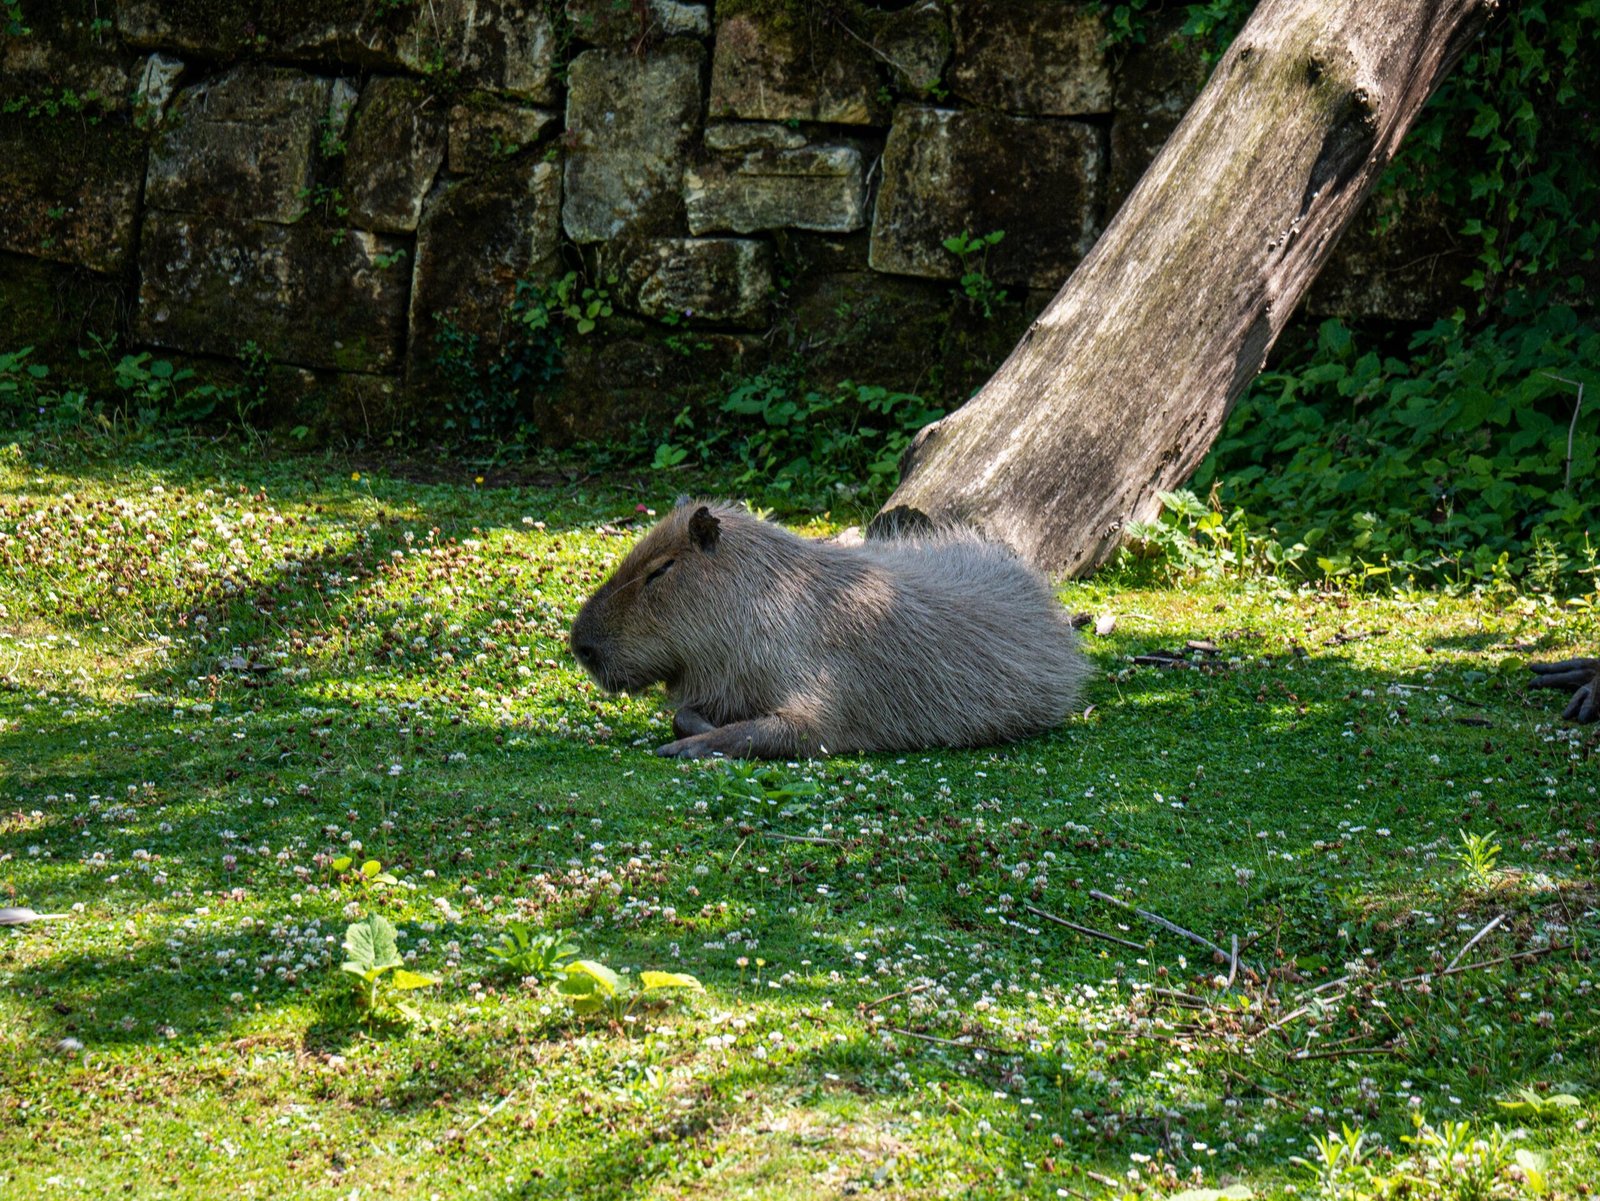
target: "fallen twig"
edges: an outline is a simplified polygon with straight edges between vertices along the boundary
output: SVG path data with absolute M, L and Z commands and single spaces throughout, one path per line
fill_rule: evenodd
M 1224 1065 L 1222 1069 L 1224 1073 L 1237 1081 L 1246 1084 L 1281 1104 L 1300 1112 L 1305 1112 L 1305 1107 L 1297 1102 L 1270 1089 L 1258 1082 Z
M 885 1032 L 958 1049 L 973 1051 L 983 1051 L 989 1054 L 1000 1055 L 1019 1054 L 1017 1052 L 973 1042 L 963 1042 L 894 1027 L 882 1027 Z
M 769 831 L 758 831 L 763 837 L 780 841 L 824 845 L 839 845 L 839 839 L 819 836 L 801 835 L 792 835 Z
M 878 998 L 869 1002 L 860 1003 L 857 1008 L 862 1012 L 867 1012 L 888 1001 L 920 993 L 933 987 L 933 983 L 922 983 Z
M 1133 906 L 1115 897 L 1096 890 L 1090 890 L 1090 896 L 1132 912 L 1152 923 L 1209 949 L 1226 959 L 1229 953 L 1221 947 L 1200 935 L 1147 910 Z
M 1027 912 L 1043 919 L 1070 929 L 1087 936 L 1096 938 L 1132 949 L 1142 951 L 1146 949 L 1144 945 L 1067 920 L 1026 903 L 1023 907 Z
M 1399 979 L 1374 981 L 1372 989 L 1399 988 L 1500 965 L 1505 963 L 1537 958 L 1569 948 L 1556 944 L 1458 966 L 1454 963 L 1441 971 L 1421 973 Z M 1345 976 L 1318 986 L 1305 995 L 1312 996 L 1323 991 L 1343 987 L 1344 991 L 1326 998 L 1323 1003 L 1333 1005 L 1342 1000 L 1354 985 L 1355 977 Z M 1261 1037 L 1279 1030 L 1311 1011 L 1312 1004 L 1303 1004 L 1261 1030 L 1255 1037 Z M 1493 927 L 1492 923 L 1463 949 L 1462 954 Z
M 1292 1054 L 1289 1059 L 1296 1061 L 1349 1057 L 1365 1055 L 1399 1055 L 1398 1049 L 1390 1047 L 1368 1047 L 1364 1048 L 1345 1048 L 1314 1052 L 1303 1051 Z
M 1484 938 L 1504 921 L 1507 915 L 1503 913 L 1496 917 L 1476 933 L 1461 949 L 1449 964 L 1446 970 L 1452 969 Z
M 1230 969 L 1225 988 L 1231 989 L 1235 981 L 1239 963 L 1239 942 L 1238 935 L 1232 935 Z

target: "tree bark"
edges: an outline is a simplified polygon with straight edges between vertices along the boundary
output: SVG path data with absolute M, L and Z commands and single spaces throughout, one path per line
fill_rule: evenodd
M 959 410 L 922 430 L 906 453 L 901 483 L 873 524 L 876 535 L 927 519 L 973 525 L 1054 574 L 1086 573 L 1114 553 L 1127 522 L 1156 515 L 1155 494 L 1185 481 L 1214 442 L 1227 412 L 1264 364 L 1267 353 L 1431 93 L 1481 27 L 1496 0 L 1263 0 L 1188 113 L 1090 254 L 980 393 Z

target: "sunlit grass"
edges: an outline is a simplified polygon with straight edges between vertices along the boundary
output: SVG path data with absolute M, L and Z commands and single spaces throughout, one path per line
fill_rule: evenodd
M 1062 590 L 1068 608 L 1118 615 L 1112 634 L 1084 641 L 1099 670 L 1082 714 L 1049 735 L 995 750 L 878 756 L 783 767 L 765 785 L 719 765 L 664 762 L 648 752 L 670 735 L 660 696 L 600 696 L 563 649 L 575 606 L 681 483 L 534 490 L 412 484 L 322 460 L 261 461 L 219 449 L 161 464 L 33 450 L 0 461 L 0 902 L 71 916 L 0 935 L 0 1066 L 6 1115 L 0 1186 L 9 1195 L 808 1196 L 880 1189 L 893 1196 L 1162 1194 L 1241 1180 L 1265 1197 L 1313 1179 L 1290 1160 L 1346 1122 L 1398 1155 L 1416 1114 L 1511 1127 L 1497 1099 L 1525 1086 L 1575 1091 L 1580 1107 L 1526 1128 L 1519 1145 L 1550 1152 L 1559 1196 L 1600 1175 L 1590 1126 L 1597 1114 L 1595 736 L 1558 723 L 1555 697 L 1524 691 L 1511 659 L 1576 652 L 1600 639 L 1593 612 L 1543 596 L 1352 595 L 1261 580 L 1157 590 L 1095 581 Z M 571 932 L 585 954 L 619 969 L 693 972 L 707 994 L 619 1029 L 575 1020 L 553 994 L 504 975 L 485 950 L 512 917 Z M 441 977 L 411 1029 L 369 1034 L 337 1002 L 344 925 L 374 912 L 399 924 L 416 968 Z M 1118 895 L 1226 947 L 1238 935 L 1244 970 L 1089 894 Z M 1555 951 L 1418 985 L 1399 982 L 1443 967 L 1496 915 L 1472 959 Z M 1132 655 L 1206 639 L 1218 648 L 1186 669 L 1135 667 Z M 331 868 L 336 855 L 376 858 L 400 883 L 373 887 Z M 1487 876 L 1462 870 L 1461 830 L 1502 844 Z M 1136 950 L 1054 926 L 1029 905 L 1138 945 Z M 1271 1031 L 1320 987 L 1332 1001 Z

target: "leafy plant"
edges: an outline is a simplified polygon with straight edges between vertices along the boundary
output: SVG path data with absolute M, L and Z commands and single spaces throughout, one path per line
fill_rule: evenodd
M 1241 401 L 1193 481 L 1195 489 L 1214 488 L 1222 505 L 1275 515 L 1291 540 L 1322 547 L 1330 566 L 1380 563 L 1437 582 L 1487 576 L 1502 554 L 1514 574 L 1528 569 L 1527 548 L 1542 544 L 1542 554 L 1581 558 L 1587 549 L 1600 459 L 1600 426 L 1574 409 L 1573 390 L 1552 376 L 1600 384 L 1600 330 L 1551 298 L 1524 295 L 1507 302 L 1506 319 L 1497 327 L 1472 327 L 1462 316 L 1438 322 L 1411 338 L 1408 349 L 1398 354 L 1335 319 L 1323 323 L 1308 358 L 1262 375 Z
M 695 451 L 702 460 L 731 460 L 737 467 L 730 483 L 801 497 L 818 497 L 831 492 L 875 497 L 885 492 L 896 476 L 900 455 L 918 430 L 943 414 L 916 395 L 845 381 L 829 392 L 806 389 L 793 365 L 780 365 L 736 382 L 717 406 L 730 420 L 711 429 L 697 442 L 693 441 L 694 421 L 689 411 L 680 414 L 675 438 L 656 447 L 655 464 L 660 468 L 675 466 Z
M 1155 522 L 1130 521 L 1121 559 L 1125 567 L 1153 564 L 1168 581 L 1186 578 L 1216 578 L 1253 574 L 1276 575 L 1297 567 L 1309 549 L 1303 542 L 1286 546 L 1270 531 L 1254 532 L 1243 509 L 1236 509 L 1229 516 L 1187 490 L 1157 493 L 1163 510 Z
M 189 384 L 195 377 L 194 369 L 178 367 L 168 360 L 154 358 L 149 351 L 123 356 L 114 367 L 114 382 L 132 404 L 141 426 L 155 426 L 163 416 L 178 423 L 194 423 L 209 417 L 226 394 L 215 384 Z
M 363 862 L 355 874 L 357 881 L 366 886 L 377 885 L 393 885 L 398 883 L 397 878 L 390 873 L 383 871 L 381 862 L 375 859 L 370 859 Z M 336 875 L 341 875 L 349 871 L 356 863 L 352 856 L 345 855 L 334 858 L 329 865 L 331 871 Z
M 962 273 L 958 281 L 961 293 L 973 308 L 987 318 L 993 318 L 995 309 L 1006 302 L 1008 295 L 987 273 L 987 260 L 989 251 L 1004 239 L 1004 230 L 996 230 L 984 235 L 972 236 L 965 231 L 942 240 L 943 247 L 960 259 Z
M 581 960 L 564 966 L 565 977 L 558 986 L 558 990 L 574 1012 L 582 1016 L 604 1016 L 618 1025 L 627 1021 L 639 1005 L 670 1004 L 687 992 L 699 992 L 704 990 L 697 978 L 689 974 L 655 971 L 641 971 L 637 984 L 626 979 L 605 965 L 593 960 Z
M 346 958 L 339 969 L 350 977 L 355 1000 L 366 1024 L 415 1021 L 420 1015 L 415 1007 L 401 999 L 403 994 L 439 983 L 436 978 L 406 969 L 397 949 L 396 928 L 387 918 L 372 915 L 347 927 L 344 939 Z
M 1463 848 L 1452 856 L 1461 866 L 1471 884 L 1478 888 L 1486 888 L 1492 883 L 1497 859 L 1502 849 L 1501 845 L 1493 841 L 1494 833 L 1478 834 L 1462 830 L 1457 833 Z
M 1574 1095 L 1566 1092 L 1542 1094 L 1530 1086 L 1523 1086 L 1509 1098 L 1502 1098 L 1496 1103 L 1511 1116 L 1538 1121 L 1576 1116 L 1581 1101 Z
M 565 961 L 577 955 L 578 947 L 561 931 L 548 932 L 537 930 L 526 922 L 512 921 L 507 924 L 495 944 L 486 951 L 520 977 L 532 977 L 541 982 L 553 978 L 565 970 Z

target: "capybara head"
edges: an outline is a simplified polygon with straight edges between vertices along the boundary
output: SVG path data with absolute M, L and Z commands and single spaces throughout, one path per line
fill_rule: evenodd
M 722 521 L 709 505 L 682 501 L 637 544 L 612 575 L 582 606 L 571 630 L 570 644 L 576 658 L 601 687 L 610 692 L 639 689 L 659 681 L 673 682 L 688 661 L 700 655 L 702 642 L 715 634 L 715 615 L 706 608 L 716 595 L 716 581 L 724 572 L 728 549 L 722 537 Z

